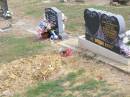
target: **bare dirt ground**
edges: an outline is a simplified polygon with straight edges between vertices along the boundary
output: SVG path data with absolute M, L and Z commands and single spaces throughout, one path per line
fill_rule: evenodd
M 62 75 L 62 76 L 65 75 L 70 72 L 82 68 L 84 69 L 86 73 L 85 72 L 86 79 L 91 79 L 103 80 L 107 82 L 114 90 L 114 92 L 116 92 L 121 95 L 117 97 L 129 97 L 130 85 L 130 75 L 125 73 L 102 62 L 94 59 L 91 57 L 84 55 L 86 54 L 81 53 L 77 54 L 76 52 L 73 56 L 65 58 L 61 57 L 57 52 L 58 51 L 51 51 L 42 55 L 38 55 L 27 58 L 25 58 L 13 61 L 10 63 L 1 65 L 0 68 L 0 92 L 1 96 L 11 96 L 16 93 L 20 93 L 27 89 L 26 88 L 26 87 L 31 86 L 38 82 L 38 81 L 43 80 L 55 79 Z
M 12 61 L 12 62 L 8 64 L 4 64 L 0 66 L 0 95 L 3 96 L 11 96 L 17 92 L 22 92 L 27 86 L 31 86 L 38 81 L 43 80 L 47 80 L 51 75 L 55 76 L 55 75 L 60 69 L 62 64 L 60 59 L 62 59 L 58 55 L 53 53 L 51 54 L 48 53 L 43 55 L 38 55 L 27 58 L 25 58 L 18 60 Z

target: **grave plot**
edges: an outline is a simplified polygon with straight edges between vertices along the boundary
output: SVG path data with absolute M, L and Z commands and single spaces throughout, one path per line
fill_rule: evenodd
M 130 64 L 130 60 L 127 55 L 127 52 L 124 52 L 122 48 L 122 45 L 127 45 L 123 43 L 124 38 L 125 34 L 125 23 L 124 19 L 121 15 L 117 15 L 112 13 L 100 10 L 98 10 L 91 8 L 89 8 L 85 10 L 84 13 L 85 26 L 86 30 L 85 36 L 83 36 L 79 37 L 79 47 L 90 50 L 91 51 L 98 54 L 113 60 L 124 64 Z
M 44 18 L 40 21 L 38 26 L 37 29 L 37 33 L 39 38 L 42 39 L 49 38 L 53 40 L 61 39 L 65 39 L 67 36 L 67 34 L 65 32 L 65 25 L 64 23 L 66 19 L 66 17 L 63 12 L 56 8 L 57 7 L 52 7 L 50 8 L 45 8 Z
M 62 12 L 58 9 L 54 7 L 50 8 L 46 8 L 45 11 L 45 16 L 46 20 L 51 21 L 53 23 L 54 27 L 55 30 L 57 34 L 64 32 L 63 25 Z
M 64 22 L 65 18 L 64 13 L 61 12 L 63 11 L 61 11 L 55 7 L 50 7 L 52 8 L 46 8 L 45 11 L 45 19 L 50 22 L 52 23 L 53 27 L 52 29 L 54 30 L 56 35 L 61 37 L 62 39 L 65 38 L 66 35 L 65 30 L 65 26 Z

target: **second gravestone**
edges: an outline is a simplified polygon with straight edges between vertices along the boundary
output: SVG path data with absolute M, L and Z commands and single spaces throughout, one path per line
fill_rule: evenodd
M 118 15 L 106 12 L 106 11 L 97 10 L 92 8 L 91 8 L 84 10 L 84 15 L 86 31 L 86 35 L 85 35 L 87 40 L 91 41 L 106 48 L 115 52 L 119 54 L 121 53 L 120 46 L 120 41 L 123 41 L 120 39 L 120 35 L 125 32 L 125 23 L 124 18 L 120 15 Z
M 59 9 L 58 9 L 54 7 L 50 8 L 46 8 L 45 11 L 45 16 L 46 20 L 47 20 L 53 23 L 54 27 L 54 31 L 55 30 L 57 35 L 62 34 L 64 31 L 63 25 L 64 26 L 63 20 L 62 13 Z

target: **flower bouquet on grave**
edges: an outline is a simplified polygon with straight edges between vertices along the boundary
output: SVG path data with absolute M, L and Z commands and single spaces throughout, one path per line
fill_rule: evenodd
M 43 19 L 39 22 L 39 23 L 37 27 L 37 35 L 39 39 L 45 39 L 49 37 L 48 29 L 49 31 L 51 29 L 51 25 L 50 24 L 47 20 Z
M 59 39 L 59 37 L 56 32 L 55 28 L 56 28 L 52 21 L 49 22 L 50 26 L 49 32 L 50 38 L 49 36 L 50 40 L 55 40 Z
M 130 57 L 130 31 L 128 31 L 123 35 L 121 45 L 120 43 L 121 53 L 127 57 Z

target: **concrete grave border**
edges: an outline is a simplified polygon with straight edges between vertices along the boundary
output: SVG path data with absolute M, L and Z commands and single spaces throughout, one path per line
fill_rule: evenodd
M 93 8 L 88 8 L 84 10 L 84 14 L 85 26 L 86 30 L 85 35 L 86 37 L 85 38 L 90 41 L 103 47 L 112 51 L 116 52 L 117 54 L 121 54 L 120 44 L 121 44 L 122 39 L 120 37 L 125 31 L 125 21 L 123 17 L 123 16 L 109 12 L 95 9 Z M 95 30 L 91 30 L 93 29 L 97 29 L 97 27 L 94 21 L 96 21 L 94 17 L 95 15 L 95 17 L 98 15 L 93 14 L 94 12 L 98 14 L 100 21 L 98 30 L 97 30 L 95 34 Z M 104 20 L 105 17 L 105 24 L 102 23 Z M 111 24 L 111 23 L 116 26 L 113 27 Z M 90 24 L 92 26 L 87 26 Z M 105 27 L 105 30 L 102 29 Z M 114 18 L 114 23 L 113 21 Z M 106 26 L 103 26 L 104 25 Z M 112 34 L 113 33 L 115 34 Z
M 81 47 L 80 41 L 81 43 L 82 41 L 82 37 L 83 39 L 83 41 L 88 41 L 83 38 L 86 36 L 80 36 L 79 38 L 75 37 L 69 37 L 69 39 L 62 41 L 58 43 L 59 46 L 65 48 L 69 48 L 73 49 L 74 52 L 80 52 L 88 56 L 89 58 L 89 56 L 93 58 L 95 60 L 100 61 L 104 63 L 104 65 L 109 65 L 117 69 L 122 72 L 129 74 L 130 74 L 130 64 L 124 64 L 121 62 L 113 60 L 112 57 L 108 58 L 109 57 L 104 57 L 104 56 L 100 54 L 94 53 L 91 49 L 89 50 L 86 48 Z M 130 61 L 130 59 L 128 58 L 124 58 L 124 57 L 123 58 L 127 60 L 124 61 L 128 62 L 126 61 Z M 110 51 L 114 54 L 116 54 L 116 55 L 121 57 L 121 58 L 123 57 L 120 55 L 118 55 L 115 53 L 114 52 Z M 91 44 L 95 45 L 97 44 L 92 43 Z M 103 46 L 102 48 L 104 49 Z M 121 60 L 120 58 L 119 60 Z M 87 44 L 86 45 L 87 47 Z
M 84 35 L 82 36 L 80 36 L 78 42 L 79 47 L 85 50 L 89 50 L 92 51 L 92 52 L 105 57 L 114 61 L 124 64 L 129 65 L 130 63 L 130 58 L 127 58 L 112 51 L 101 46 L 89 41 L 90 40 L 86 40 Z

